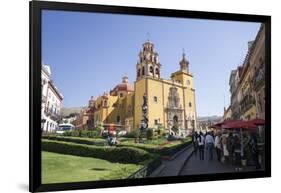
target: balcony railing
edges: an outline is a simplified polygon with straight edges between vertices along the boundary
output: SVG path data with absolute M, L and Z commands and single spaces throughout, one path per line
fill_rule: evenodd
M 42 103 L 46 103 L 47 101 L 47 97 L 46 96 L 42 96 L 41 101 Z
M 45 111 L 45 115 L 48 117 L 51 117 L 49 118 L 55 121 L 58 121 L 60 119 L 60 115 L 54 112 L 50 111 Z
M 242 113 L 246 112 L 248 110 L 254 105 L 255 105 L 255 100 L 253 96 L 248 94 L 246 95 L 245 95 L 240 104 L 241 112 Z
M 256 90 L 260 88 L 260 86 L 264 84 L 265 82 L 265 78 L 264 71 L 265 70 L 261 69 L 259 70 L 255 73 L 255 74 L 253 82 L 253 88 Z

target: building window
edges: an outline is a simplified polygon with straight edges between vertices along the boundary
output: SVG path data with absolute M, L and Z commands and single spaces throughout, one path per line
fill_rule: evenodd
M 123 93 L 119 93 L 121 94 L 118 96 L 123 97 Z
M 155 70 L 155 74 L 159 76 L 159 69 L 157 67 Z
M 154 74 L 154 71 L 152 66 L 150 66 L 149 70 L 150 68 L 150 73 Z
M 190 101 L 189 103 L 189 107 L 192 107 L 192 103 Z
M 158 120 L 156 118 L 154 121 L 154 125 L 158 125 Z
M 138 69 L 138 71 L 137 76 L 140 77 L 140 73 L 142 73 L 140 71 L 142 70 Z
M 145 67 L 143 65 L 142 70 L 142 75 L 145 75 Z
M 120 121 L 120 117 L 119 114 L 116 118 L 117 123 L 121 122 Z
M 156 95 L 155 97 L 154 95 L 153 100 L 156 104 L 158 100 L 157 96 Z

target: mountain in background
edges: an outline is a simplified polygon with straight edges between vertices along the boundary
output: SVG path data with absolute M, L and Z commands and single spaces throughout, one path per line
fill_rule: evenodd
M 63 117 L 66 117 L 70 115 L 71 114 L 76 113 L 74 114 L 78 114 L 83 110 L 87 108 L 85 107 L 64 107 L 61 109 L 61 113 Z
M 214 116 L 199 116 L 197 117 L 197 121 L 201 122 L 210 121 L 215 122 L 219 122 L 222 118 L 222 116 L 212 115 Z

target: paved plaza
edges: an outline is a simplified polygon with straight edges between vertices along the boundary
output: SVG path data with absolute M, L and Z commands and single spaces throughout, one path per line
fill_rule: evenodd
M 209 160 L 207 152 L 205 150 L 205 159 L 200 161 L 199 156 L 199 152 L 195 153 L 193 150 L 193 147 L 187 147 L 169 160 L 162 160 L 162 165 L 153 172 L 150 177 L 162 177 L 167 176 L 190 175 L 207 174 L 218 173 L 230 173 L 237 172 L 256 171 L 255 166 L 247 166 L 242 168 L 242 170 L 237 171 L 236 166 L 229 163 L 222 163 L 218 161 L 214 150 L 213 156 L 213 160 Z

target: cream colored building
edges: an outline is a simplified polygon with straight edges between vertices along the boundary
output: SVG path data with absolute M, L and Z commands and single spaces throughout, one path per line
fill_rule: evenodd
M 251 120 L 257 118 L 265 119 L 265 31 L 264 24 L 262 24 L 256 37 L 254 41 L 248 42 L 248 51 L 242 66 L 239 66 L 235 71 L 234 69 L 231 73 L 229 85 L 230 85 L 231 99 L 231 103 L 232 119 Z
M 41 128 L 43 132 L 48 132 L 46 133 L 54 132 L 58 127 L 58 123 L 60 119 L 61 110 L 63 97 L 60 93 L 57 87 L 56 87 L 51 79 L 51 71 L 49 66 L 47 65 L 43 65 L 42 63 L 41 78 L 42 99 L 41 104 Z

